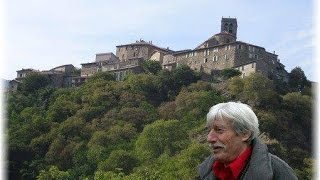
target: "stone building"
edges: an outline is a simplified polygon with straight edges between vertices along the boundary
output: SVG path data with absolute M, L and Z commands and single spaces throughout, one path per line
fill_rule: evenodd
M 96 54 L 96 57 L 94 62 L 84 63 L 81 64 L 82 68 L 81 69 L 81 77 L 86 78 L 96 73 L 96 72 L 103 71 L 103 68 L 106 66 L 118 64 L 120 62 L 119 58 L 112 53 L 111 52 L 109 53 L 102 53 Z
M 144 59 L 137 57 L 121 61 L 117 56 L 110 52 L 111 53 L 106 53 L 96 54 L 96 59 L 94 62 L 84 63 L 81 64 L 82 68 L 81 69 L 81 77 L 74 80 L 75 85 L 78 85 L 84 82 L 85 82 L 86 78 L 87 78 L 98 72 L 110 72 L 110 73 L 115 75 L 117 81 L 123 80 L 128 73 L 138 73 L 142 72 L 141 63 L 142 63 Z
M 31 68 L 19 70 L 17 72 L 17 76 L 15 80 L 10 81 L 9 91 L 15 92 L 16 91 L 18 86 L 25 77 L 32 73 L 37 73 L 45 75 L 49 78 L 51 82 L 50 86 L 53 87 L 71 87 L 72 85 L 72 79 L 76 76 L 72 73 L 77 69 L 71 64 L 66 64 L 68 65 L 63 65 L 53 68 L 49 70 L 45 70 L 41 71 L 32 69 Z
M 48 71 L 57 72 L 61 72 L 65 75 L 70 75 L 74 72 L 75 68 L 72 64 L 66 64 L 68 65 L 63 65 L 53 68 L 50 70 Z
M 195 71 L 200 71 L 208 76 L 213 75 L 222 70 L 228 68 L 237 69 L 242 72 L 242 77 L 258 72 L 270 78 L 277 78 L 287 81 L 288 75 L 280 61 L 275 53 L 271 53 L 267 51 L 263 47 L 237 40 L 237 30 L 238 26 L 236 18 L 221 18 L 221 28 L 220 32 L 214 35 L 198 45 L 196 48 L 177 51 L 170 50 L 169 48 L 162 48 L 155 45 L 151 41 L 147 42 L 141 39 L 133 43 L 116 46 L 116 55 L 109 53 L 97 54 L 95 62 L 86 63 L 82 64 L 81 77 L 87 77 L 97 72 L 101 71 L 112 72 L 116 74 L 117 80 L 121 80 L 133 68 L 138 69 L 139 63 L 134 63 L 138 58 L 140 62 L 150 59 L 151 60 L 159 61 L 164 69 L 172 70 L 178 66 L 183 64 L 188 66 Z
M 25 69 L 22 69 L 17 71 L 16 70 L 17 74 L 16 80 L 19 81 L 26 77 L 28 74 L 35 72 L 40 72 L 40 71 L 32 69 L 33 68 L 29 68 Z
M 151 41 L 147 42 L 141 39 L 133 43 L 122 45 L 116 46 L 116 56 L 112 53 L 106 53 L 96 54 L 96 59 L 94 62 L 84 63 L 81 64 L 82 68 L 81 69 L 81 77 L 77 82 L 84 81 L 84 79 L 98 72 L 109 72 L 115 75 L 117 81 L 120 81 L 124 79 L 127 74 L 132 73 L 141 73 L 143 70 L 141 65 L 143 61 L 148 60 L 148 59 L 158 61 L 162 64 L 164 55 L 175 52 L 167 48 L 163 48 L 153 45 Z
M 141 64 L 146 60 L 151 60 L 158 61 L 162 65 L 163 69 L 171 70 L 181 65 L 187 65 L 192 69 L 203 73 L 208 77 L 212 77 L 220 71 L 227 68 L 231 68 L 239 70 L 242 74 L 241 76 L 244 77 L 257 72 L 262 74 L 272 79 L 275 78 L 288 81 L 288 73 L 278 58 L 277 54 L 266 51 L 263 47 L 237 40 L 237 30 L 238 26 L 236 18 L 221 18 L 221 29 L 219 33 L 215 34 L 203 42 L 202 42 L 193 49 L 188 49 L 176 51 L 166 48 L 162 48 L 153 44 L 152 41 L 147 42 L 141 39 L 133 43 L 116 46 L 116 56 L 112 52 L 106 53 L 102 53 L 96 54 L 95 61 L 81 64 L 81 70 L 80 77 L 72 74 L 75 69 L 73 65 L 67 65 L 59 66 L 48 71 L 41 71 L 47 75 L 54 81 L 53 86 L 58 87 L 63 87 L 78 86 L 85 82 L 87 78 L 98 72 L 109 72 L 115 75 L 117 81 L 123 80 L 128 73 L 139 73 L 143 71 Z M 30 73 L 39 71 L 31 69 L 23 69 L 16 72 L 18 82 Z
M 10 79 L 9 84 L 7 88 L 7 92 L 16 92 L 18 88 L 19 84 L 21 84 L 21 82 L 15 79 L 12 80 L 11 81 Z
M 169 47 L 165 48 L 162 48 L 152 44 L 152 41 L 147 42 L 141 39 L 140 40 L 133 43 L 122 45 L 116 46 L 116 55 L 120 60 L 121 62 L 130 60 L 131 59 L 136 59 L 138 58 L 146 60 L 150 59 L 158 61 L 162 64 L 163 62 L 163 56 L 169 53 L 173 53 L 175 51 L 170 50 Z
M 184 64 L 189 66 L 192 69 L 196 71 L 201 71 L 207 74 L 213 75 L 214 72 L 228 68 L 232 68 L 237 69 L 242 72 L 242 78 L 252 73 L 258 72 L 270 78 L 278 78 L 287 81 L 288 77 L 288 74 L 275 53 L 271 53 L 267 51 L 262 47 L 241 41 L 237 41 L 237 20 L 234 18 L 222 18 L 221 23 L 221 32 L 212 36 L 192 50 L 184 50 L 171 53 L 164 55 L 162 66 L 167 69 L 171 69 L 175 66 Z

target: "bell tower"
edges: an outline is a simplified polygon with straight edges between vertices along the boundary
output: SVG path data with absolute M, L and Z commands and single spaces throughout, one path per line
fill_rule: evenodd
M 237 19 L 235 18 L 223 18 L 222 16 L 221 23 L 221 32 L 225 31 L 226 32 L 230 33 L 237 38 Z

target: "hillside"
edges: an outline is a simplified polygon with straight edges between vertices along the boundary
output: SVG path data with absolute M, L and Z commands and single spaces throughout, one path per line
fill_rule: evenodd
M 39 77 L 28 77 L 23 82 L 18 92 L 9 94 L 7 98 L 8 126 L 9 178 L 16 179 L 149 179 L 192 179 L 197 176 L 196 167 L 210 152 L 209 148 L 205 141 L 205 119 L 208 109 L 215 104 L 228 101 L 241 101 L 252 106 L 260 121 L 261 138 L 267 143 L 270 151 L 285 160 L 296 172 L 300 179 L 311 179 L 312 161 L 312 107 L 313 97 L 310 86 L 301 69 L 297 68 L 290 73 L 290 83 L 274 82 L 259 74 L 253 74 L 243 79 L 236 77 L 229 77 L 221 83 L 202 82 L 199 75 L 186 66 L 181 66 L 171 72 L 164 70 L 148 71 L 144 74 L 131 74 L 123 81 L 119 82 L 115 81 L 113 76 L 106 73 L 98 73 L 88 79 L 86 83 L 79 87 L 60 89 L 50 88 L 46 79 Z M 299 77 L 293 76 L 299 73 Z

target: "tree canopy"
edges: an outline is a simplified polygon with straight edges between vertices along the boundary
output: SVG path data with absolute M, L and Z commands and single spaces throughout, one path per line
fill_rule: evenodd
M 236 77 L 237 72 L 232 70 L 226 71 L 226 80 L 220 83 L 201 82 L 199 73 L 195 72 L 185 65 L 171 71 L 159 69 L 158 62 L 148 60 L 145 64 L 145 73 L 139 74 L 131 74 L 123 81 L 117 82 L 111 74 L 100 72 L 89 78 L 87 82 L 81 86 L 64 89 L 49 87 L 49 78 L 40 74 L 33 74 L 24 79 L 20 91 L 8 94 L 6 99 L 7 107 L 8 124 L 6 134 L 8 141 L 9 178 L 16 179 L 137 179 L 194 179 L 197 175 L 197 165 L 211 153 L 205 141 L 206 137 L 205 124 L 206 114 L 210 107 L 220 102 L 233 101 L 239 101 L 250 104 L 260 120 L 260 129 L 269 141 L 268 146 L 271 152 L 285 160 L 296 172 L 300 179 L 310 179 L 314 160 L 311 154 L 312 148 L 312 105 L 314 100 L 310 89 L 311 85 L 305 78 L 303 71 L 298 68 L 292 71 L 288 85 L 284 82 L 276 82 L 269 79 L 260 74 L 253 74 L 246 78 Z M 279 91 L 279 83 L 288 86 L 284 91 Z

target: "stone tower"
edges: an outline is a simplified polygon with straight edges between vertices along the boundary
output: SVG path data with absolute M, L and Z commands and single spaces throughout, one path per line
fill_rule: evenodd
M 226 32 L 231 33 L 236 39 L 237 37 L 237 19 L 235 18 L 223 18 L 222 16 L 221 23 L 221 32 Z

